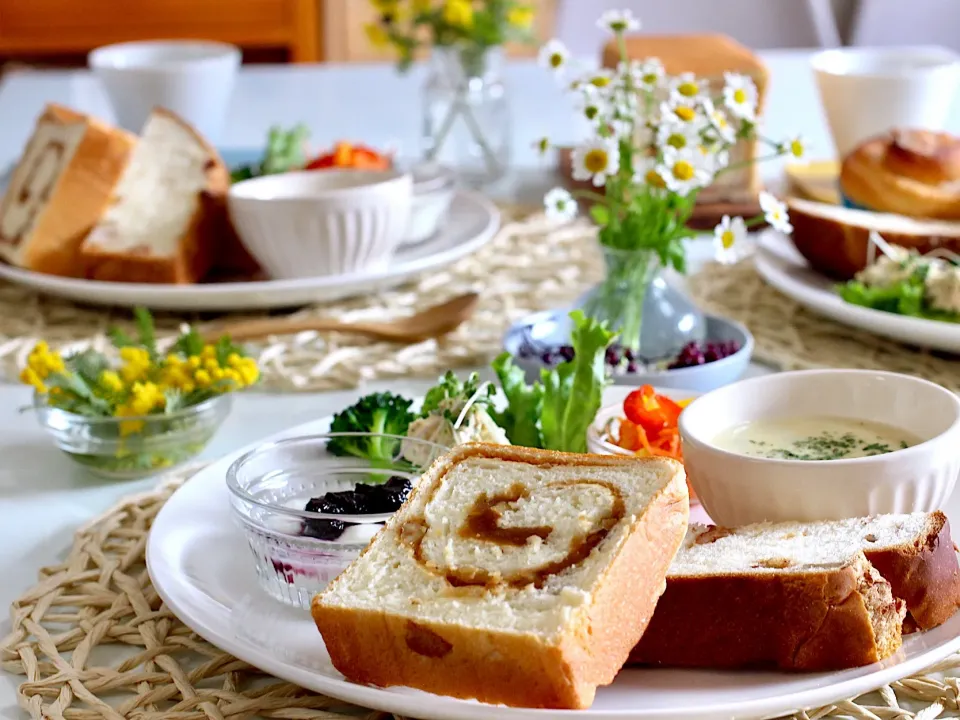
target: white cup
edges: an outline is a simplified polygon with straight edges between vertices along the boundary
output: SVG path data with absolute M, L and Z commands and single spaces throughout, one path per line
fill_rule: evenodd
M 157 40 L 122 43 L 99 48 L 89 53 L 88 64 L 103 84 L 119 125 L 132 132 L 140 132 L 153 107 L 163 107 L 180 116 L 211 142 L 216 142 L 224 124 L 241 57 L 240 49 L 230 44 L 208 41 Z
M 838 155 L 841 159 L 867 138 L 897 128 L 943 130 L 960 80 L 960 56 L 948 49 L 936 47 L 845 48 L 826 50 L 815 55 L 812 61 L 822 104 Z

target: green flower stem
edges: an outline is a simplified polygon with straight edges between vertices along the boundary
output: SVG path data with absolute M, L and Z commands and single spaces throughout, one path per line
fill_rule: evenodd
M 608 250 L 605 254 L 607 271 L 605 279 L 597 286 L 586 302 L 584 310 L 588 316 L 598 320 L 606 320 L 611 328 L 619 332 L 620 344 L 634 351 L 639 350 L 645 296 L 659 266 L 655 253 L 647 251 L 622 251 Z

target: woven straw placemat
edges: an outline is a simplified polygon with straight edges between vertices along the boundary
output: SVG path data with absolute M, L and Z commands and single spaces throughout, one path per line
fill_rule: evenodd
M 748 258 L 734 265 L 711 264 L 689 279 L 690 293 L 700 307 L 709 312 L 734 319 L 746 325 L 755 337 L 754 359 L 786 370 L 829 367 L 883 370 L 915 375 L 940 384 L 956 392 L 960 392 L 960 358 L 907 346 L 824 318 L 806 310 L 765 283 L 755 270 L 752 260 Z
M 465 292 L 478 291 L 481 299 L 475 315 L 454 333 L 442 339 L 404 346 L 383 342 L 370 342 L 348 334 L 307 332 L 289 336 L 279 336 L 252 346 L 261 364 L 265 389 L 315 391 L 351 388 L 371 379 L 407 376 L 436 377 L 449 369 L 485 365 L 500 351 L 502 336 L 510 323 L 528 313 L 566 304 L 600 278 L 602 263 L 593 238 L 596 231 L 584 220 L 559 228 L 539 214 L 531 216 L 522 208 L 501 208 L 503 224 L 495 238 L 480 251 L 446 268 L 426 273 L 413 282 L 396 289 L 299 310 L 290 317 L 328 316 L 347 321 L 381 320 L 408 315 Z M 60 350 L 111 349 L 106 330 L 113 326 L 130 327 L 130 311 L 81 307 L 70 302 L 51 298 L 9 283 L 0 283 L 0 374 L 14 379 L 34 343 L 41 338 Z M 159 340 L 171 339 L 188 320 L 202 329 L 209 326 L 210 318 L 160 313 L 156 316 Z M 218 324 L 225 320 L 258 317 L 250 314 L 238 314 L 216 319 Z
M 33 718 L 171 720 L 230 720 L 255 717 L 301 720 L 338 720 L 345 717 L 390 720 L 396 716 L 354 707 L 278 680 L 221 651 L 194 634 L 162 604 L 145 568 L 145 545 L 152 521 L 175 489 L 195 471 L 196 467 L 174 472 L 154 491 L 126 499 L 95 521 L 78 531 L 64 563 L 40 570 L 38 583 L 11 605 L 12 632 L 0 642 L 0 663 L 7 672 L 25 676 L 17 691 L 18 703 Z M 921 674 L 892 684 L 868 696 L 794 716 L 800 720 L 851 718 L 855 720 L 929 720 L 957 710 L 960 687 L 950 672 L 960 668 L 959 653 Z

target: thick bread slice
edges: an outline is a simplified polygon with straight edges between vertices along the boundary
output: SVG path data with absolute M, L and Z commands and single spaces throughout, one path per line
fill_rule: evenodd
M 171 112 L 157 108 L 147 121 L 139 144 L 117 188 L 112 206 L 81 247 L 86 277 L 97 280 L 158 283 L 193 283 L 199 281 L 210 268 L 224 229 L 225 215 L 224 199 L 230 184 L 229 171 L 217 152 L 191 127 Z
M 83 268 L 79 258 L 79 246 L 106 209 L 113 191 L 123 172 L 136 141 L 135 135 L 110 127 L 88 116 L 51 103 L 38 119 L 34 130 L 15 169 L 0 208 L 0 258 L 11 264 L 39 272 L 63 276 L 82 277 Z
M 641 635 L 664 588 L 664 575 L 685 533 L 689 509 L 683 466 L 670 460 L 566 454 L 508 446 L 479 444 L 457 447 L 428 469 L 410 497 L 357 560 L 313 601 L 312 613 L 335 667 L 351 681 L 382 686 L 404 685 L 434 693 L 514 706 L 546 708 L 586 708 L 592 703 L 597 686 L 611 683 Z
M 894 634 L 889 627 L 885 585 L 889 582 L 891 595 L 910 613 L 904 627 L 932 628 L 950 618 L 960 606 L 960 569 L 946 516 L 940 511 L 810 523 L 759 524 L 732 530 L 700 525 L 691 526 L 668 574 L 667 590 L 644 637 L 630 658 L 635 662 L 715 667 L 765 662 L 793 669 L 818 669 L 808 665 L 835 657 L 855 658 L 857 646 L 829 647 L 830 635 L 821 631 L 815 636 L 824 639 L 823 659 L 804 657 L 805 666 L 797 667 L 790 650 L 804 638 L 804 628 L 819 627 L 819 617 L 836 602 L 824 602 L 826 581 L 836 582 L 836 569 L 861 552 L 885 582 L 870 581 L 872 590 L 865 605 L 869 617 L 850 613 L 849 603 L 842 614 L 832 611 L 833 622 L 842 624 L 844 637 L 856 639 L 863 662 L 890 649 Z M 802 614 L 788 626 L 780 620 L 780 596 L 813 618 L 805 623 Z M 872 626 L 877 643 L 870 642 L 867 626 Z
M 837 280 L 849 280 L 867 265 L 870 231 L 875 230 L 889 243 L 925 253 L 939 247 L 960 253 L 960 222 L 933 220 L 924 220 L 898 215 L 878 213 L 811 201 L 791 198 L 788 202 L 790 218 L 793 228 L 792 241 L 813 269 Z

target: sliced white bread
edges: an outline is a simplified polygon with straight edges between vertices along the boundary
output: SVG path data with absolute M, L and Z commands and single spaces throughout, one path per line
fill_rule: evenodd
M 875 230 L 889 243 L 925 253 L 935 248 L 942 247 L 960 253 L 960 221 L 925 220 L 898 215 L 880 213 L 799 199 L 789 199 L 788 203 L 790 218 L 793 228 L 792 241 L 813 269 L 837 280 L 849 280 L 867 265 L 870 232 Z
M 568 454 L 497 445 L 474 444 L 458 447 L 432 465 L 406 502 L 358 559 L 313 601 L 312 613 L 335 667 L 353 682 L 383 686 L 404 685 L 434 693 L 514 706 L 546 708 L 586 708 L 592 703 L 597 686 L 611 683 L 643 631 L 664 588 L 664 575 L 685 533 L 689 509 L 683 466 L 670 460 Z
M 732 530 L 702 525 L 691 526 L 668 574 L 667 589 L 648 628 L 630 659 L 635 663 L 709 667 L 772 665 L 791 670 L 827 670 L 867 664 L 883 658 L 898 649 L 906 612 L 906 629 L 935 627 L 953 615 L 960 606 L 960 569 L 946 516 L 939 512 L 807 523 L 758 524 Z
M 209 270 L 223 231 L 225 216 L 224 198 L 229 187 L 229 171 L 215 150 L 189 125 L 168 110 L 156 109 L 142 131 L 141 139 L 118 186 L 111 206 L 80 248 L 86 276 L 91 279 L 126 282 L 171 283 L 193 283 L 199 281 Z
M 127 164 L 136 139 L 132 134 L 106 125 L 85 115 L 51 103 L 38 119 L 34 130 L 14 171 L 0 207 L 0 258 L 11 264 L 39 272 L 63 276 L 82 277 L 83 269 L 79 259 L 79 246 L 106 209 L 113 191 Z

